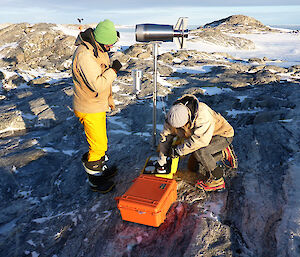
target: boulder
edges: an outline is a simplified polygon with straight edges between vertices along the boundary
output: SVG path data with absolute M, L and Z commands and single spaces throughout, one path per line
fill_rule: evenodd
M 133 45 L 131 46 L 126 50 L 124 52 L 125 54 L 130 56 L 131 57 L 136 57 L 140 54 L 144 52 L 143 48 L 141 47 L 143 46 L 137 45 Z
M 158 56 L 158 60 L 162 61 L 162 62 L 171 64 L 172 63 L 174 58 L 172 54 L 167 52 L 168 53 L 164 53 Z
M 289 66 L 288 72 L 295 73 L 295 72 L 299 72 L 300 70 L 300 65 L 294 65 L 290 67 Z
M 4 89 L 10 91 L 8 90 L 14 89 L 22 85 L 27 84 L 27 80 L 26 82 L 23 77 L 16 74 L 12 76 L 5 80 L 4 81 L 3 85 Z
M 255 73 L 264 69 L 265 65 L 253 65 L 255 66 L 251 66 L 248 71 L 250 73 Z
M 289 70 L 283 67 L 281 67 L 274 65 L 266 65 L 264 68 L 264 70 L 267 70 L 272 72 L 273 73 L 285 73 Z
M 271 72 L 267 70 L 261 70 L 263 71 L 259 71 L 255 73 L 254 74 L 254 84 L 268 84 L 274 82 L 279 82 L 280 80 L 280 76 L 278 76 Z
M 5 76 L 3 72 L 1 70 L 0 73 L 0 80 L 6 79 L 5 78 Z
M 16 46 L 9 48 L 4 57 L 10 64 L 21 68 L 25 67 L 35 69 L 40 66 L 44 67 L 51 70 L 55 69 L 62 70 L 64 65 L 62 65 L 66 60 L 71 59 L 75 49 L 75 37 L 66 35 L 60 31 L 51 29 L 55 25 L 43 23 L 32 25 L 26 24 L 12 25 L 7 27 L 0 31 L 1 35 L 4 30 L 7 34 L 0 39 L 0 43 L 4 44 L 7 42 L 19 42 Z M 49 62 L 45 62 L 46 59 Z
M 139 53 L 137 56 L 137 58 L 144 59 L 150 58 L 151 57 L 151 53 L 147 52 L 141 52 L 143 53 Z
M 129 61 L 130 57 L 130 56 L 123 53 L 123 52 L 118 51 L 113 53 L 112 52 L 111 58 L 111 62 L 112 64 L 113 60 L 117 60 L 116 59 L 118 60 L 122 63 L 127 63 Z
M 249 58 L 248 62 L 250 63 L 254 63 L 263 64 L 265 63 L 263 59 L 257 58 Z
M 6 132 L 6 131 L 10 131 L 23 130 L 27 128 L 23 119 L 20 111 L 15 110 L 13 111 L 1 112 L 0 115 L 0 134 Z

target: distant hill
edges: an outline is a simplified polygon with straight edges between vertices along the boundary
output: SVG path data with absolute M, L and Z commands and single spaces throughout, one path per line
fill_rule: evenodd
M 265 25 L 259 21 L 251 17 L 243 15 L 233 15 L 216 21 L 214 21 L 206 24 L 202 27 L 197 28 L 200 29 L 200 28 L 209 29 L 216 29 L 220 30 L 224 32 L 241 33 L 252 33 L 256 31 L 278 31 Z
M 208 23 L 203 26 L 199 27 L 195 30 L 190 30 L 190 35 L 194 36 L 190 40 L 194 42 L 201 41 L 207 42 L 222 46 L 228 47 L 232 47 L 236 49 L 242 49 L 246 50 L 255 49 L 255 44 L 251 40 L 240 37 L 229 35 L 229 33 L 234 34 L 245 34 L 267 32 L 277 32 L 280 30 L 273 29 L 265 25 L 259 21 L 251 17 L 243 15 L 232 15 L 232 16 Z

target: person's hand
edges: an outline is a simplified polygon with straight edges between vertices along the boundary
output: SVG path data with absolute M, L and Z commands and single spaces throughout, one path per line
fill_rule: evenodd
M 114 100 L 112 96 L 109 96 L 108 100 L 108 104 L 112 111 L 115 109 L 115 105 Z
M 170 157 L 173 159 L 176 158 L 180 156 L 178 152 L 177 151 L 177 147 L 176 146 L 172 146 L 171 149 L 170 153 Z
M 154 166 L 155 166 L 155 171 L 158 173 L 167 173 L 167 164 L 161 165 L 160 165 L 157 161 Z
M 122 65 L 118 60 L 114 60 L 112 64 L 111 68 L 115 70 L 116 73 L 121 69 Z

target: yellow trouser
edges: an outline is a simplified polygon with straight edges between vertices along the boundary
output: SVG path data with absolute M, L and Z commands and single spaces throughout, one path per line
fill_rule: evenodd
M 106 150 L 107 152 L 107 144 L 106 119 L 106 112 L 94 113 L 83 113 L 76 111 L 74 111 L 76 116 L 78 117 L 80 122 L 83 124 L 85 133 L 89 146 L 89 154 L 88 161 L 95 161 L 99 160 L 103 155 L 104 157 Z

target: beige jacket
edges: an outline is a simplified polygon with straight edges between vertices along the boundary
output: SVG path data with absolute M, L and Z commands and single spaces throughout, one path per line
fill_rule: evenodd
M 93 46 L 89 43 L 84 41 L 84 44 L 80 44 L 77 48 L 73 56 L 72 67 L 72 73 L 74 88 L 73 106 L 74 110 L 84 113 L 92 113 L 105 112 L 109 110 L 109 101 L 113 101 L 112 96 L 112 83 L 117 76 L 115 71 L 111 68 L 108 53 L 104 52 L 98 46 L 98 57 L 94 57 Z
M 193 95 L 185 95 L 176 101 L 179 101 L 185 97 L 191 97 L 196 104 L 195 112 L 191 121 L 191 136 L 187 138 L 184 138 L 184 132 L 177 128 L 177 134 L 172 134 L 173 128 L 166 122 L 165 122 L 163 130 L 161 133 L 160 150 L 161 154 L 166 156 L 172 143 L 175 136 L 184 139 L 183 143 L 177 146 L 177 150 L 180 155 L 186 155 L 195 151 L 203 147 L 208 146 L 213 136 L 219 135 L 225 137 L 234 137 L 234 131 L 231 125 L 218 113 L 213 110 L 208 106 L 205 103 L 199 102 L 197 98 Z

